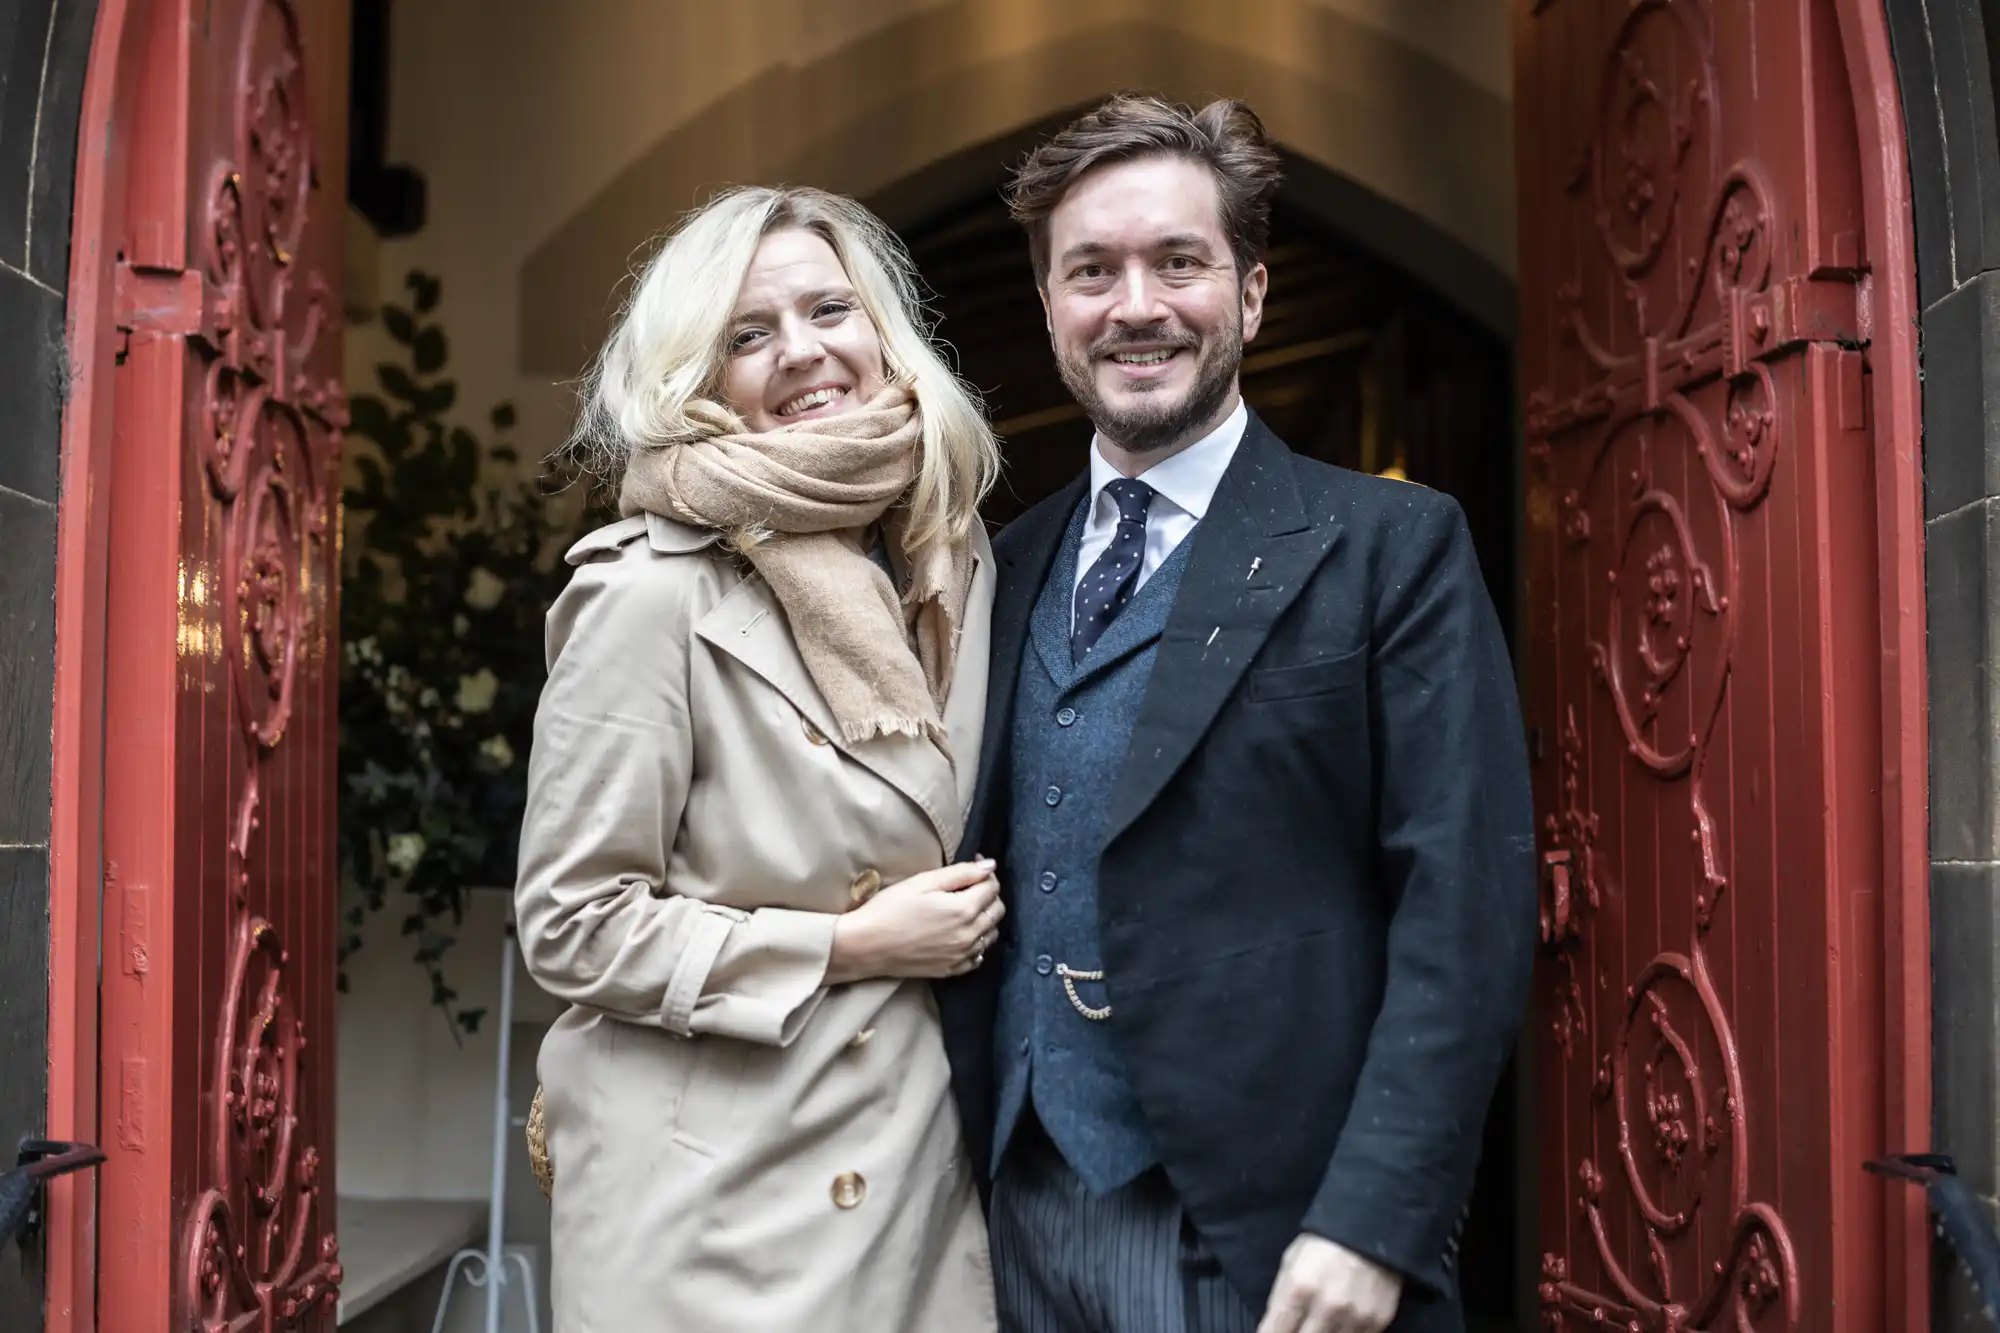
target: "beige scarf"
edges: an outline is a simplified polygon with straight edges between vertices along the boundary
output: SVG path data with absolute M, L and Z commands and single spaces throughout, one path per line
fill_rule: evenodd
M 756 434 L 717 427 L 701 437 L 633 454 L 621 490 L 621 512 L 650 511 L 728 534 L 783 607 L 806 666 L 850 743 L 883 734 L 926 735 L 945 748 L 942 708 L 948 694 L 972 569 L 969 545 L 942 537 L 913 545 L 905 499 L 916 474 L 923 420 L 910 392 L 892 385 L 858 411 Z M 909 568 L 909 589 L 899 603 L 894 585 L 863 547 L 866 529 L 878 520 Z

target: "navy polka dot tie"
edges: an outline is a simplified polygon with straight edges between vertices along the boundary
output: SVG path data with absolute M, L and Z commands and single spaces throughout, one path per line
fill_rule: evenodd
M 1107 483 L 1103 491 L 1113 499 L 1119 515 L 1113 539 L 1082 578 L 1075 592 L 1072 643 L 1073 661 L 1081 661 L 1136 590 L 1145 544 L 1146 521 L 1153 489 L 1139 480 L 1121 478 Z

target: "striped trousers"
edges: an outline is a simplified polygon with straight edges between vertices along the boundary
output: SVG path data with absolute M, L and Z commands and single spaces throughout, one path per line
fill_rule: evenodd
M 1187 1223 L 1172 1188 L 1158 1168 L 1103 1197 L 1093 1196 L 1035 1124 L 1028 1123 L 1009 1148 L 993 1188 L 990 1234 L 1002 1333 L 1253 1333 L 1259 1320 L 1224 1277 L 1218 1262 Z

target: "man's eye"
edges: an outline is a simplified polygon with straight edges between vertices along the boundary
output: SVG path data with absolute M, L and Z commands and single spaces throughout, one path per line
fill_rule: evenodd
M 1184 255 L 1176 255 L 1168 258 L 1165 263 L 1166 268 L 1182 271 L 1198 267 L 1197 263 L 1192 257 Z

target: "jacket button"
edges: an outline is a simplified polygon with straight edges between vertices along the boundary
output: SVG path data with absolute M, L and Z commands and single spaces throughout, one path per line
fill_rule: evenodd
M 1054 807 L 1058 805 L 1062 798 L 1062 792 L 1059 786 L 1051 785 L 1045 793 L 1044 799 L 1047 806 Z
M 850 896 L 854 905 L 859 906 L 870 900 L 882 888 L 882 880 L 878 871 L 868 867 L 854 877 L 850 887 Z
M 859 1049 L 867 1044 L 875 1034 L 873 1027 L 860 1030 L 851 1038 L 848 1044 L 850 1049 Z
M 1054 967 L 1054 962 L 1051 956 L 1042 953 L 1035 960 L 1035 968 L 1038 974 L 1046 976 L 1052 974 Z
M 1066 706 L 1058 710 L 1055 716 L 1059 726 L 1066 728 L 1071 726 L 1077 721 L 1077 714 L 1074 708 Z
M 1058 883 L 1058 877 L 1054 871 L 1044 871 L 1040 876 L 1038 882 L 1039 888 L 1046 893 L 1054 891 Z
M 843 1210 L 850 1210 L 859 1206 L 865 1197 L 867 1186 L 864 1178 L 859 1173 L 847 1172 L 836 1177 L 832 1183 L 830 1194 L 834 1205 Z
M 829 738 L 808 718 L 801 716 L 801 722 L 804 733 L 809 742 L 816 746 L 825 746 L 830 744 Z

